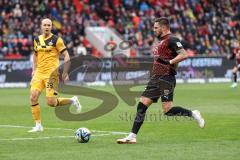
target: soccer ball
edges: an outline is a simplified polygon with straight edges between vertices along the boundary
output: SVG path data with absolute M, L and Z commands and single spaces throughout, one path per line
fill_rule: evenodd
M 82 127 L 82 128 L 77 129 L 75 133 L 75 139 L 80 143 L 86 143 L 90 140 L 91 132 L 86 128 Z

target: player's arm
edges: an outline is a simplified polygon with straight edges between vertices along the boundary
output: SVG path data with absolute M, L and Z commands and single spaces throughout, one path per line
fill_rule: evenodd
M 33 53 L 32 60 L 32 76 L 33 76 L 36 70 L 37 66 L 37 53 Z
M 169 64 L 175 64 L 180 62 L 186 59 L 187 57 L 188 59 L 188 55 L 185 49 L 182 48 L 182 49 L 176 51 L 178 54 L 176 57 L 169 61 Z
M 34 41 L 34 50 L 32 58 L 32 76 L 33 76 L 36 70 L 37 66 L 37 51 L 36 47 L 37 49 L 37 44 L 35 40 Z
M 71 64 L 70 61 L 70 57 L 67 50 L 64 50 L 62 53 L 62 54 L 64 57 L 64 66 L 62 76 L 62 78 L 64 81 L 65 82 L 69 80 L 68 72 Z
M 179 39 L 174 37 L 171 37 L 169 41 L 169 48 L 175 53 L 177 53 L 177 56 L 174 58 L 170 60 L 163 59 L 159 57 L 157 60 L 158 63 L 159 61 L 159 63 L 167 65 L 176 64 L 182 61 L 187 58 L 188 58 L 188 55 L 186 51 L 183 47 Z
M 162 64 L 168 65 L 172 64 L 176 64 L 186 59 L 187 57 L 188 59 L 188 55 L 186 51 L 184 50 L 186 49 L 181 49 L 177 51 L 178 55 L 174 58 L 170 60 L 161 59 L 160 57 L 157 59 L 157 63 L 158 62 Z
M 56 46 L 60 54 L 63 55 L 64 59 L 64 63 L 62 77 L 63 81 L 65 82 L 69 80 L 68 72 L 70 67 L 70 57 L 68 53 L 67 49 L 64 43 L 62 38 L 58 37 L 60 38 L 57 39 Z

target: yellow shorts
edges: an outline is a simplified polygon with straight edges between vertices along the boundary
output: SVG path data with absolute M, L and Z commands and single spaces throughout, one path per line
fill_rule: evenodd
M 37 91 L 42 92 L 43 89 L 46 88 L 46 97 L 56 97 L 58 94 L 57 90 L 58 90 L 59 79 L 58 75 L 54 76 L 51 76 L 51 78 L 48 76 L 46 76 L 38 74 L 34 74 L 33 78 L 32 76 L 31 85 L 31 91 L 34 90 L 39 90 Z

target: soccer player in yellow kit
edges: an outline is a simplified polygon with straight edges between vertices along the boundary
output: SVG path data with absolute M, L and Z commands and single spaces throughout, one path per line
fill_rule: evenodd
M 78 113 L 81 111 L 81 106 L 79 102 L 77 97 L 75 96 L 71 98 L 63 98 L 57 97 L 58 93 L 57 94 L 57 89 L 59 81 L 58 74 L 59 58 L 62 54 L 64 58 L 64 67 L 63 71 L 62 76 L 63 81 L 65 82 L 69 80 L 68 72 L 69 62 L 70 58 L 67 50 L 62 38 L 59 37 L 51 33 L 52 25 L 52 21 L 47 18 L 42 20 L 41 25 L 42 34 L 35 38 L 34 41 L 33 67 L 32 73 L 31 88 L 31 94 L 30 98 L 32 107 L 31 106 L 32 112 L 32 116 L 36 123 L 35 127 L 27 132 L 38 132 L 43 131 L 43 127 L 41 123 L 40 108 L 38 101 L 40 95 L 44 88 L 46 88 L 46 101 L 49 106 L 54 107 L 73 104 L 76 108 Z

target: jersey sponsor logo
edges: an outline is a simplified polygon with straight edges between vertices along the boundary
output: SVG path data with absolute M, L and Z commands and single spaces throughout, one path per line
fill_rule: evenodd
M 39 49 L 38 52 L 51 52 L 51 49 Z
M 47 44 L 50 46 L 54 45 L 53 44 L 52 40 Z

